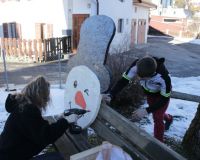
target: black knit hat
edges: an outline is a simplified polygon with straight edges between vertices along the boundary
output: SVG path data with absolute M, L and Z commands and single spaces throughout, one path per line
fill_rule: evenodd
M 156 71 L 157 65 L 157 64 L 154 58 L 150 57 L 143 57 L 142 59 L 138 60 L 137 65 L 137 72 L 138 76 L 143 78 L 144 77 L 150 77 L 154 75 Z

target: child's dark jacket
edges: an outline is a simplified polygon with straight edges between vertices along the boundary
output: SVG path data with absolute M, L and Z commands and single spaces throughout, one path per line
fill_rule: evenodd
M 15 160 L 13 159 L 22 160 L 27 160 L 38 154 L 40 152 L 48 145 L 55 142 L 65 131 L 68 127 L 68 121 L 63 118 L 54 123 L 50 125 L 47 121 L 43 119 L 40 111 L 35 105 L 31 104 L 26 104 L 25 106 L 21 107 L 18 103 L 13 97 L 14 95 L 9 94 L 6 101 L 6 106 L 5 104 L 6 109 L 10 114 L 5 124 L 4 129 L 0 136 L 0 160 Z
M 160 58 L 152 57 L 156 60 L 157 64 L 157 67 L 156 72 L 151 78 L 145 79 L 141 79 L 140 82 L 141 86 L 143 87 L 144 91 L 147 95 L 148 96 L 155 97 L 155 99 L 159 99 L 158 98 L 160 99 L 155 103 L 146 108 L 147 112 L 149 113 L 153 112 L 166 105 L 169 101 L 171 90 L 171 79 L 169 75 L 169 73 L 164 64 L 165 59 L 163 58 L 158 59 Z M 132 64 L 128 69 L 123 75 L 122 77 L 117 83 L 111 90 L 110 93 L 112 97 L 116 97 L 114 96 L 119 93 L 137 74 L 137 68 L 136 64 L 138 60 L 137 60 L 132 63 Z

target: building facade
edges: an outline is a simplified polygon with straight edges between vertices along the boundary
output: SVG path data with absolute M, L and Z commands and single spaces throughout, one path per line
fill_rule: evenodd
M 78 44 L 79 38 L 80 29 L 81 25 L 86 18 L 97 14 L 106 15 L 112 18 L 115 23 L 116 27 L 116 33 L 112 43 L 110 47 L 114 47 L 124 43 L 129 46 L 133 46 L 137 44 L 147 43 L 147 35 L 149 20 L 149 8 L 155 8 L 156 6 L 150 2 L 146 1 L 136 0 L 8 0 L 0 0 L 0 15 L 2 15 L 0 21 L 0 37 L 9 38 L 36 39 L 46 39 L 54 37 L 62 37 L 70 35 L 73 37 L 73 48 L 76 48 Z

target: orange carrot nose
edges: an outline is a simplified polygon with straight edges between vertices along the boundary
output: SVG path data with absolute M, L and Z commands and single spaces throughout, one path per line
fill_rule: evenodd
M 75 96 L 75 103 L 78 105 L 83 109 L 87 108 L 86 107 L 86 103 L 85 100 L 81 91 L 78 91 Z

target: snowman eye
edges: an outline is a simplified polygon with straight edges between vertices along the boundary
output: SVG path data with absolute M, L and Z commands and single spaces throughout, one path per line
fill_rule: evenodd
M 89 91 L 90 90 L 86 89 L 84 91 L 89 97 Z
M 77 81 L 75 80 L 73 85 L 75 89 L 77 86 Z

